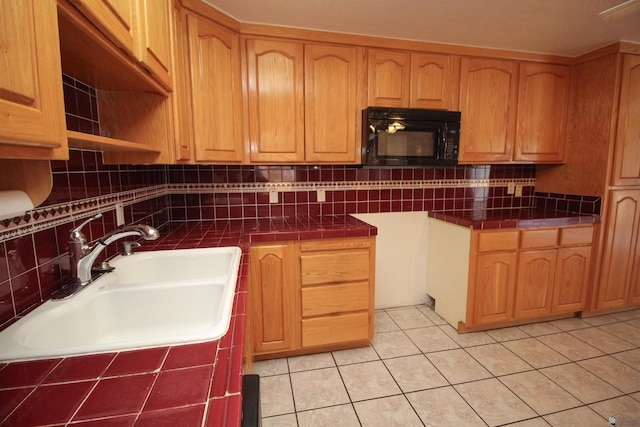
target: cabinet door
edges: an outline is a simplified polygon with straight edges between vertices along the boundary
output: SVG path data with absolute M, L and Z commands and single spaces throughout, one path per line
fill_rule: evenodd
M 518 82 L 518 64 L 512 61 L 470 58 L 462 58 L 461 63 L 460 96 L 459 103 L 461 114 L 461 140 L 459 156 L 459 161 L 465 163 L 486 163 L 507 162 L 511 160 L 515 133 L 515 124 L 517 108 Z
M 411 53 L 411 77 L 409 106 L 413 108 L 442 109 L 450 110 L 454 109 L 454 101 L 457 96 L 457 84 L 455 84 L 454 59 L 451 55 Z
M 640 190 L 612 190 L 611 194 L 608 211 L 604 225 L 605 241 L 602 250 L 602 266 L 598 283 L 598 292 L 596 305 L 598 309 L 623 307 L 627 305 L 638 234 L 638 227 L 640 220 Z
M 360 97 L 363 91 L 363 48 L 307 44 L 305 50 L 305 158 L 306 162 L 325 163 L 357 163 L 359 159 L 361 139 L 360 131 L 361 109 Z M 342 120 L 336 120 L 337 116 Z
M 125 51 L 129 55 L 134 56 L 135 52 L 134 44 L 136 19 L 135 2 L 131 0 L 70 0 L 81 12 L 113 42 Z
M 195 152 L 195 160 L 216 163 L 240 162 L 244 159 L 242 128 L 242 89 L 239 41 L 239 35 L 195 14 L 187 14 L 187 23 L 191 85 L 191 93 L 193 117 L 193 128 Z
M 623 65 L 617 135 L 615 153 L 615 163 L 613 179 L 613 185 L 640 185 L 640 102 L 637 102 L 640 98 L 640 56 L 625 55 Z
M 137 0 L 137 24 L 138 30 L 136 36 L 136 56 L 144 67 L 168 90 L 172 88 L 171 65 L 171 8 L 170 0 Z
M 304 69 L 303 44 L 299 43 L 271 40 L 247 39 L 248 93 L 249 115 L 250 162 L 268 162 L 287 163 L 304 161 Z
M 520 68 L 516 138 L 514 160 L 529 162 L 563 162 L 564 156 L 571 69 L 569 66 L 533 63 L 521 63 Z
M 368 71 L 369 81 L 369 106 L 396 107 L 408 107 L 409 103 L 411 62 L 410 53 L 406 52 L 392 51 L 377 49 L 369 49 Z
M 254 327 L 254 349 L 256 353 L 263 353 L 295 349 L 297 343 L 297 332 L 296 325 L 301 321 L 296 314 L 295 294 L 292 277 L 292 269 L 291 260 L 292 252 L 289 244 L 276 244 L 252 247 L 250 251 L 251 305 L 251 310 Z
M 552 308 L 552 312 L 564 312 L 579 311 L 584 308 L 586 293 L 588 285 L 590 262 L 592 246 L 581 246 L 579 247 L 572 247 L 562 248 L 558 250 L 556 271 L 555 275 Z
M 474 323 L 478 325 L 510 320 L 513 318 L 513 307 L 516 273 L 516 252 L 505 252 L 503 253 L 481 254 L 476 256 L 475 271 L 475 290 Z
M 556 266 L 556 249 L 550 249 L 548 250 L 524 251 L 519 254 L 515 304 L 514 318 L 518 319 L 542 316 L 550 313 L 551 307 Z
M 0 152 L 0 158 L 51 159 L 64 159 L 68 157 L 62 83 L 62 76 L 56 6 L 55 2 L 34 0 L 5 0 L 0 7 L 3 18 L 0 28 L 0 70 Z

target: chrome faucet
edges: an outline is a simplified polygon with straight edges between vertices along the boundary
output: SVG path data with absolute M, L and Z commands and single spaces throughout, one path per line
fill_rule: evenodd
M 88 244 L 87 240 L 84 234 L 81 230 L 85 225 L 94 220 L 103 216 L 99 213 L 83 222 L 81 225 L 71 230 L 68 242 L 69 246 L 70 266 L 73 283 L 78 287 L 82 287 L 88 284 L 92 281 L 91 269 L 99 254 L 111 243 L 124 237 L 135 236 L 141 237 L 146 240 L 156 240 L 159 236 L 159 232 L 154 228 L 143 224 L 118 227 L 97 240 L 92 244 Z

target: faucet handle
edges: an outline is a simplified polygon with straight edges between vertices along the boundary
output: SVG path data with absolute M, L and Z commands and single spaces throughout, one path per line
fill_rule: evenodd
M 86 220 L 77 227 L 70 231 L 69 239 L 69 243 L 80 242 L 84 244 L 87 240 L 84 234 L 81 230 L 85 225 L 94 220 L 102 217 L 101 212 L 91 217 Z
M 123 243 L 123 255 L 128 256 L 133 254 L 133 248 L 141 247 L 140 243 L 133 241 L 126 241 L 124 242 Z

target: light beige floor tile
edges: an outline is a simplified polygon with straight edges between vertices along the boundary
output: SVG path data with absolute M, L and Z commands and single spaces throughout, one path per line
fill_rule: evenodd
M 371 343 L 378 355 L 383 359 L 388 358 L 419 354 L 420 351 L 407 336 L 404 331 L 397 331 L 393 332 L 383 332 L 374 334 L 374 339 Z
M 530 338 L 521 340 L 504 342 L 502 344 L 532 366 L 537 369 L 569 362 L 567 358 L 547 346 L 541 342 L 534 338 Z
M 298 412 L 298 419 L 299 427 L 334 427 L 338 426 L 343 427 L 361 427 L 352 404 L 345 405 L 341 405 L 307 411 Z
M 613 399 L 592 404 L 589 407 L 606 419 L 610 417 L 615 417 L 616 421 L 615 425 L 619 427 L 626 426 L 636 426 L 640 424 L 640 402 L 637 401 L 628 396 L 622 396 Z
M 622 394 L 620 391 L 598 377 L 589 371 L 578 365 L 573 363 L 542 369 L 540 372 L 584 403 L 591 403 L 616 397 Z
M 541 417 L 531 419 L 522 421 L 510 424 L 509 423 L 509 427 L 549 427 L 549 423 L 548 423 Z
M 636 346 L 640 346 L 640 328 L 635 327 L 628 323 L 624 322 L 615 323 L 601 326 L 600 325 L 599 329 L 603 330 L 619 338 Z
M 491 377 L 490 373 L 462 349 L 459 349 L 427 354 L 428 358 L 451 384 L 455 384 L 482 379 Z
M 579 318 L 574 317 L 572 318 L 562 319 L 554 321 L 548 322 L 558 328 L 564 331 L 568 331 L 590 327 L 591 325 L 584 320 Z
M 577 362 L 579 365 L 593 373 L 610 384 L 626 393 L 632 393 L 640 391 L 640 371 L 630 367 L 629 366 L 610 356 L 604 356 L 598 358 L 590 359 Z
M 496 341 L 484 332 L 474 332 L 459 334 L 456 329 L 448 325 L 444 326 L 439 326 L 439 328 L 461 347 L 468 347 L 492 343 Z
M 437 327 L 428 327 L 426 328 L 422 328 L 407 330 L 406 333 L 411 340 L 423 353 L 427 353 L 460 348 L 453 340 Z
M 436 314 L 432 308 L 425 305 L 420 305 L 416 307 L 436 325 L 442 325 L 447 324 L 447 322 L 437 314 Z
M 455 388 L 465 400 L 480 416 L 485 422 L 491 426 L 496 426 L 524 420 L 535 417 L 538 415 L 505 386 L 496 379 L 493 378 L 484 380 L 471 382 L 463 384 L 456 385 Z
M 526 325 L 520 326 L 519 328 L 531 336 L 535 337 L 549 334 L 558 333 L 562 331 L 552 324 L 548 322 L 542 322 L 540 323 L 534 323 Z
M 629 310 L 616 313 L 612 313 L 611 316 L 620 321 L 626 321 L 640 318 L 640 309 L 636 309 L 634 310 Z
M 385 311 L 376 311 L 374 315 L 374 332 L 376 333 L 385 332 L 396 331 L 400 330 L 400 328 Z
M 341 366 L 339 367 L 340 373 L 352 402 L 399 394 L 401 391 L 382 361 L 376 361 L 358 364 Z
M 262 427 L 298 427 L 297 419 L 295 414 L 286 414 L 288 415 L 274 416 L 275 417 L 262 418 Z
M 535 371 L 530 371 L 501 377 L 500 381 L 539 414 L 543 415 L 580 406 L 582 403 L 539 372 Z
M 408 329 L 432 326 L 435 324 L 415 307 L 407 307 L 398 309 L 386 310 L 387 313 L 401 329 Z
M 297 372 L 332 367 L 336 366 L 331 353 L 320 353 L 316 354 L 293 357 L 288 358 L 288 363 L 290 372 Z
M 581 407 L 547 415 L 543 418 L 554 427 L 571 427 L 606 426 L 610 424 L 602 417 L 588 407 Z
M 640 319 L 632 319 L 634 320 L 630 320 L 626 321 L 626 323 L 631 325 L 637 328 L 640 328 Z
M 393 426 L 412 427 L 423 427 L 422 423 L 411 406 L 403 395 L 401 395 L 353 403 L 360 421 L 363 427 L 389 427 Z
M 611 355 L 615 358 L 640 371 L 640 349 L 634 349 L 636 350 L 631 350 Z
M 478 346 L 468 348 L 465 350 L 495 376 L 499 376 L 521 372 L 533 369 L 531 366 L 502 345 L 500 344 L 490 344 L 486 345 Z
M 415 410 L 426 426 L 447 426 L 484 427 L 485 424 L 467 403 L 460 396 L 451 386 L 411 393 L 406 395 Z
M 601 327 L 595 327 L 593 328 L 584 329 L 568 332 L 573 336 L 606 353 L 611 353 L 634 349 L 633 345 L 603 330 L 599 329 Z
M 628 395 L 637 401 L 640 402 L 640 392 L 636 393 L 635 393 Z
M 254 372 L 262 377 L 276 375 L 285 374 L 289 374 L 287 360 L 286 358 L 281 358 L 279 359 L 274 359 L 262 361 L 258 361 L 254 362 L 253 366 Z
M 487 334 L 492 337 L 495 341 L 499 342 L 508 341 L 525 338 L 529 338 L 529 335 L 517 327 L 511 327 L 507 328 L 504 328 L 486 331 Z
M 379 357 L 375 350 L 372 346 L 345 350 L 335 351 L 332 353 L 337 365 L 344 365 L 356 363 L 366 362 L 368 361 L 379 360 Z
M 540 341 L 572 361 L 580 360 L 604 355 L 604 353 L 597 349 L 567 333 L 551 334 L 536 338 Z
M 612 316 L 607 314 L 608 315 L 602 315 L 591 317 L 589 317 L 583 318 L 583 320 L 593 326 L 600 326 L 606 324 L 617 322 L 617 321 L 619 321 Z
M 446 379 L 440 374 L 429 360 L 423 355 L 410 356 L 390 359 L 385 360 L 384 362 L 393 377 L 404 393 L 444 386 L 448 385 Z
M 265 377 L 260 379 L 260 392 L 262 416 L 267 417 L 278 415 L 294 413 L 294 404 L 289 375 L 278 375 L 276 376 Z
M 348 396 L 337 368 L 326 368 L 322 369 L 299 372 L 290 374 L 296 408 L 297 411 L 301 411 L 342 404 L 349 403 L 349 396 Z

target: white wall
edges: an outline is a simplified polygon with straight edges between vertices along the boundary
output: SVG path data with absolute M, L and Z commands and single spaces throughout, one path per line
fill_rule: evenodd
M 376 309 L 420 304 L 426 302 L 428 228 L 429 224 L 427 212 L 394 212 L 388 213 L 353 214 L 357 218 L 377 227 L 378 231 L 376 242 L 376 262 L 375 305 Z

